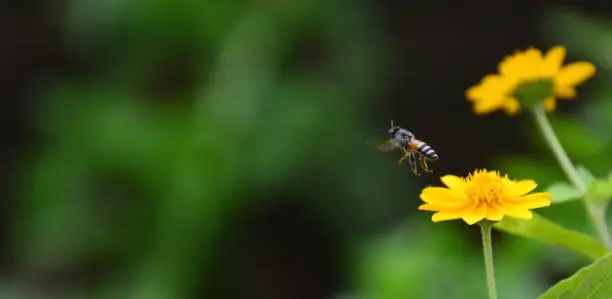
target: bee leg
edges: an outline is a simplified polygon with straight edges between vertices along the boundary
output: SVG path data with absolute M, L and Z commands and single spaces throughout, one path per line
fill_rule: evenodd
M 403 156 L 402 156 L 398 162 L 398 165 L 402 163 L 408 158 L 410 158 L 410 154 L 412 153 L 409 152 L 405 152 Z
M 434 171 L 430 169 L 428 165 L 427 160 L 424 156 L 421 156 L 419 160 L 420 160 L 420 164 L 422 169 L 426 172 L 431 173 Z
M 417 162 L 415 158 L 415 154 L 413 152 L 409 152 L 408 155 L 409 163 L 411 167 L 413 174 L 419 176 L 420 174 L 418 170 L 418 167 Z

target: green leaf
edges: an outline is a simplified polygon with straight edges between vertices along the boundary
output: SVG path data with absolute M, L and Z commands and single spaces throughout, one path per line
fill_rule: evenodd
M 568 183 L 564 182 L 557 182 L 552 184 L 547 188 L 546 192 L 553 194 L 552 200 L 553 204 L 565 202 L 573 200 L 579 199 L 585 195 L 578 189 L 572 185 Z
M 587 193 L 586 197 L 588 201 L 600 204 L 608 202 L 612 197 L 612 177 L 609 177 L 605 179 L 597 179 L 591 182 L 588 186 Z
M 580 176 L 583 181 L 587 186 L 586 200 L 591 202 L 600 204 L 608 202 L 612 197 L 612 173 L 606 178 L 599 179 L 594 176 L 591 171 L 582 165 L 578 165 L 577 170 Z
M 612 272 L 609 270 L 612 269 L 612 253 L 607 255 L 596 261 L 590 265 L 583 268 L 570 277 L 563 280 L 551 288 L 538 299 L 603 299 L 612 298 Z
M 576 168 L 581 178 L 586 185 L 590 184 L 590 182 L 595 180 L 596 179 L 592 172 L 584 166 L 582 165 L 578 165 Z
M 494 227 L 499 230 L 516 235 L 537 240 L 546 243 L 560 246 L 571 250 L 593 259 L 599 258 L 610 252 L 605 246 L 597 240 L 589 236 L 582 233 L 564 228 L 557 224 L 535 213 L 531 220 L 526 220 L 511 218 L 505 218 L 501 221 L 495 224 Z

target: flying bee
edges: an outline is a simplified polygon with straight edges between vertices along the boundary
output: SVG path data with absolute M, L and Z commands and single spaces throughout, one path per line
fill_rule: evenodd
M 433 172 L 428 165 L 428 161 L 435 161 L 439 160 L 439 157 L 435 151 L 426 143 L 415 138 L 414 134 L 408 130 L 394 125 L 391 119 L 391 127 L 388 131 L 389 139 L 385 142 L 377 146 L 380 150 L 387 152 L 395 149 L 399 149 L 402 151 L 403 155 L 397 163 L 400 164 L 407 160 L 412 170 L 415 175 L 420 175 L 419 168 L 419 164 L 423 171 L 429 173 Z

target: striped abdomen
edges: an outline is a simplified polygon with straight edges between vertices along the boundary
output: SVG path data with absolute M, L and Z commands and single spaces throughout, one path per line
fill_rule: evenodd
M 430 160 L 438 160 L 439 158 L 437 154 L 429 145 L 422 141 L 418 140 L 414 140 L 411 145 L 412 149 L 418 152 L 425 157 Z

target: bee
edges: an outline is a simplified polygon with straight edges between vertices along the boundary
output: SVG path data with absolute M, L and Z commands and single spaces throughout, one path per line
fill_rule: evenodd
M 402 151 L 403 155 L 397 163 L 400 164 L 407 160 L 412 170 L 415 175 L 422 175 L 419 171 L 419 166 L 425 172 L 429 173 L 433 172 L 429 166 L 427 161 L 435 161 L 439 160 L 439 156 L 433 149 L 433 148 L 423 141 L 416 139 L 414 134 L 408 130 L 394 125 L 391 119 L 391 127 L 388 131 L 389 139 L 376 147 L 380 150 L 386 152 L 396 149 L 400 149 Z

